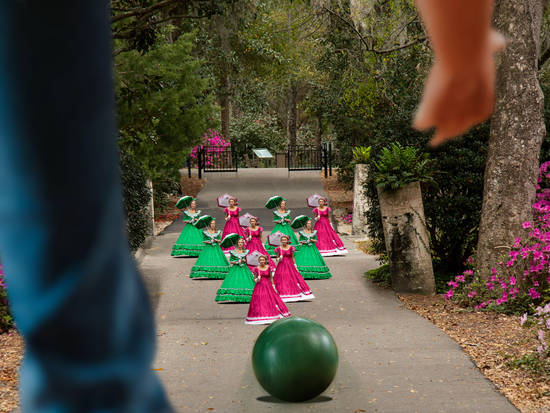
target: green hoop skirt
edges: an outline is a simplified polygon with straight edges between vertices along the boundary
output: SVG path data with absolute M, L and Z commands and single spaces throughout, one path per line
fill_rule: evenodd
M 171 256 L 176 257 L 198 257 L 204 247 L 202 231 L 193 226 L 192 224 L 186 223 L 178 239 L 172 248 Z
M 327 279 L 332 277 L 332 276 L 322 256 L 314 244 L 302 244 L 300 250 L 296 252 L 295 257 L 298 270 L 304 279 Z
M 290 225 L 284 225 L 277 223 L 273 229 L 270 234 L 272 234 L 279 231 L 289 236 L 290 240 L 290 245 L 294 246 L 295 250 L 298 251 L 301 247 Z M 270 245 L 267 240 L 264 245 L 266 250 L 271 257 L 276 257 L 275 247 Z
M 224 279 L 229 271 L 229 264 L 220 246 L 217 243 L 213 245 L 205 244 L 195 264 L 191 269 L 190 278 Z
M 247 265 L 232 265 L 221 286 L 218 290 L 216 296 L 215 301 L 219 302 L 221 301 L 230 302 L 249 303 L 254 289 L 255 284 L 253 276 Z

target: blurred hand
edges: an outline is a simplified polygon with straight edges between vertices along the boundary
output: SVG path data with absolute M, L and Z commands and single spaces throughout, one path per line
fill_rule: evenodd
M 429 145 L 435 147 L 450 139 L 460 135 L 475 125 L 486 120 L 492 113 L 494 104 L 495 68 L 494 58 L 495 54 L 504 49 L 506 43 L 504 37 L 492 29 L 486 52 L 482 53 L 480 58 L 460 67 L 444 66 L 438 59 L 433 66 L 426 82 L 423 97 L 414 119 L 413 127 L 419 130 L 425 130 L 433 127 L 436 131 Z

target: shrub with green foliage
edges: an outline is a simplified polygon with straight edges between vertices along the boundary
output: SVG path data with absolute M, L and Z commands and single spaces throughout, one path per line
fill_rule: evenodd
M 384 147 L 378 157 L 378 161 L 374 161 L 374 165 L 376 169 L 375 178 L 377 185 L 381 187 L 385 190 L 396 190 L 405 186 L 410 183 L 418 181 L 424 183 L 435 184 L 434 177 L 434 172 L 429 165 L 431 165 L 428 153 L 422 153 L 416 148 L 410 146 L 404 147 L 398 143 L 392 143 L 390 147 Z
M 4 273 L 3 272 L 2 266 L 0 263 L 0 333 L 3 333 L 11 329 L 14 325 L 12 316 L 9 308 L 6 289 L 6 285 L 3 277 Z
M 352 151 L 353 155 L 353 160 L 355 164 L 364 164 L 369 162 L 371 155 L 371 149 L 373 149 L 369 146 L 357 146 L 359 147 L 354 147 Z
M 389 264 L 386 263 L 377 268 L 370 270 L 365 273 L 365 277 L 370 280 L 382 287 L 391 287 L 392 284 L 391 279 L 391 275 L 390 271 Z
M 166 36 L 160 36 L 152 47 L 145 53 L 134 51 L 123 53 L 116 57 L 117 93 L 117 108 L 120 136 L 120 146 L 135 157 L 143 165 L 154 184 L 170 178 L 179 179 L 179 169 L 184 167 L 192 146 L 198 143 L 206 130 L 216 124 L 212 90 L 208 88 L 211 80 L 202 75 L 204 62 L 193 55 L 195 33 L 186 33 L 171 43 Z
M 121 150 L 120 159 L 120 163 L 123 191 L 124 207 L 129 245 L 132 250 L 137 250 L 141 245 L 149 234 L 151 227 L 151 218 L 148 206 L 150 202 L 152 194 L 147 185 L 147 176 L 143 167 L 134 157 L 127 152 Z

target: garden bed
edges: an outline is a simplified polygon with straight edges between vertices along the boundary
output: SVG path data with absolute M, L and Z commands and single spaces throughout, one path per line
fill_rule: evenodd
M 338 174 L 337 170 L 333 170 L 333 175 L 326 178 L 324 176 L 324 171 L 321 172 L 321 178 L 324 190 L 329 198 L 331 205 L 332 209 L 345 209 L 351 212 L 353 209 L 353 190 L 347 190 L 342 183 L 338 181 Z
M 176 202 L 179 200 L 179 196 L 171 195 L 167 204 L 160 213 L 155 213 L 155 227 L 154 236 L 158 235 L 181 215 L 182 211 L 175 207 Z M 196 197 L 205 185 L 206 181 L 197 177 L 181 177 L 181 184 L 182 194 Z
M 19 404 L 18 394 L 19 366 L 22 358 L 23 350 L 23 340 L 14 330 L 10 333 L 0 334 L 0 413 L 8 413 L 14 410 Z
M 519 316 L 510 316 L 498 313 L 480 312 L 470 312 L 447 300 L 442 295 L 430 296 L 406 295 L 399 295 L 400 299 L 408 308 L 434 323 L 459 344 L 486 377 L 493 382 L 500 392 L 506 396 L 521 412 L 530 413 L 550 412 L 550 378 L 530 371 L 525 368 L 514 368 L 510 364 L 514 361 L 534 351 L 538 343 L 531 330 L 521 327 L 519 321 Z

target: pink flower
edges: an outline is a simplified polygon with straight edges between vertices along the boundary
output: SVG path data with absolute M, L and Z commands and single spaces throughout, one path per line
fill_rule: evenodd
M 517 281 L 515 277 L 513 276 L 511 276 L 509 281 L 510 285 L 515 285 Z
M 450 281 L 449 280 L 448 285 L 452 287 L 452 289 L 456 288 L 458 287 L 458 283 L 454 281 Z
M 523 326 L 527 320 L 528 316 L 527 313 L 524 313 L 520 318 L 520 325 L 522 325 Z
M 453 289 L 451 289 L 444 295 L 447 300 L 448 300 L 452 297 L 454 293 Z
M 473 275 L 473 271 L 471 270 L 466 270 L 462 273 L 465 275 Z
M 531 228 L 531 222 L 525 221 L 527 222 L 523 222 L 522 226 L 524 229 Z
M 491 282 L 487 282 L 486 285 L 486 287 L 490 290 L 494 290 L 494 284 Z
M 530 288 L 528 291 L 529 294 L 532 299 L 537 299 L 541 297 L 540 293 L 533 288 Z
M 470 298 L 471 298 L 477 295 L 477 292 L 475 291 L 470 291 L 467 296 Z

